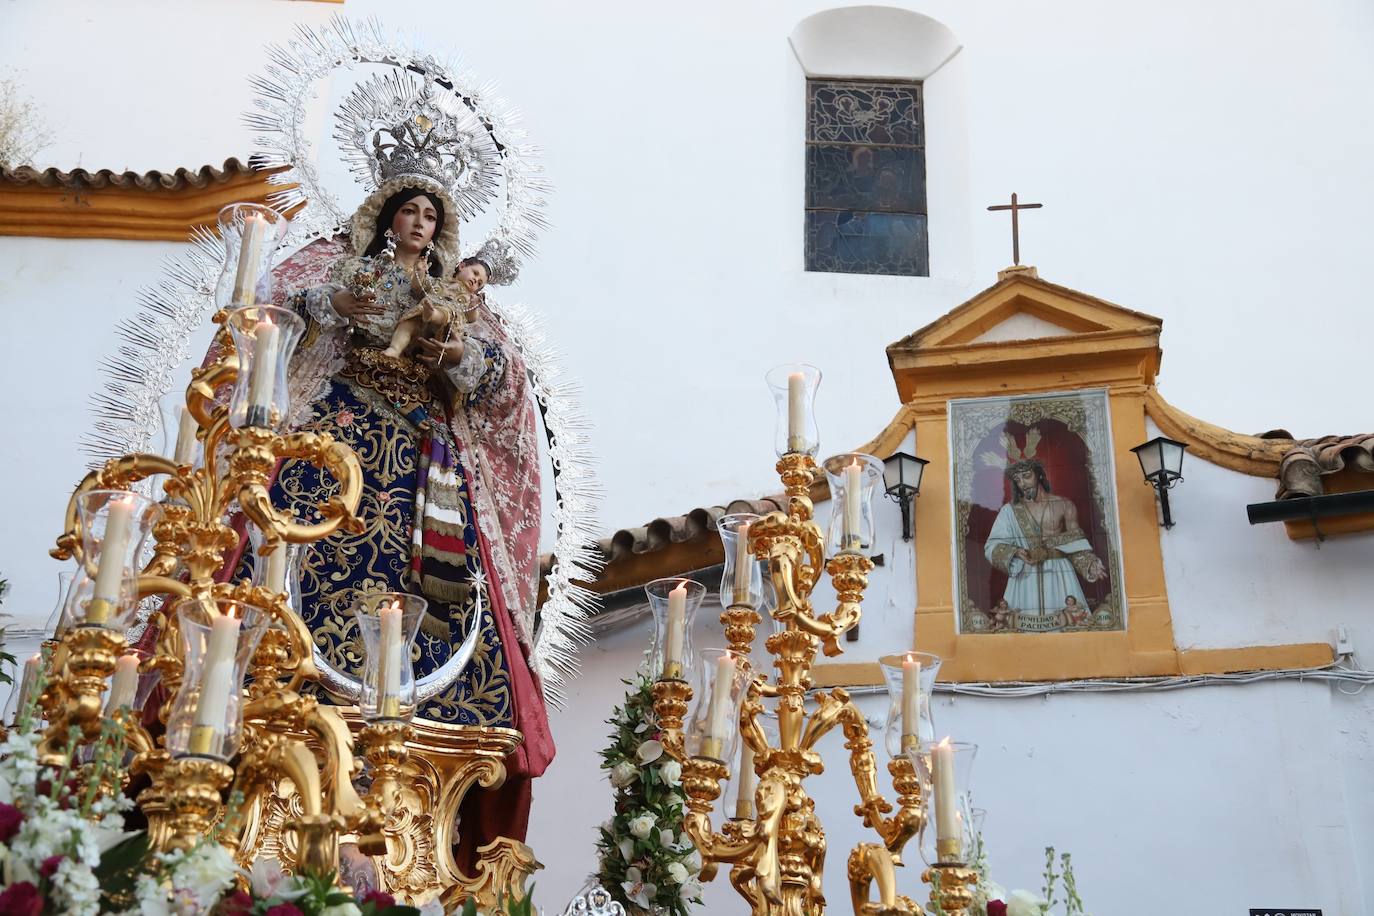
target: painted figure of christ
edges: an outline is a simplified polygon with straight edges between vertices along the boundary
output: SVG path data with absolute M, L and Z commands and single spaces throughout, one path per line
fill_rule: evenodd
M 1108 575 L 1102 560 L 1096 556 L 1080 525 L 1075 503 L 1053 493 L 1045 468 L 1038 460 L 1028 459 L 1013 462 L 1005 471 L 1011 482 L 1012 500 L 1001 506 L 983 550 L 990 563 L 1008 576 L 1003 598 L 1012 610 L 1024 615 L 1048 616 L 1069 608 L 1084 609 L 1089 606 L 1079 579 L 1095 583 Z

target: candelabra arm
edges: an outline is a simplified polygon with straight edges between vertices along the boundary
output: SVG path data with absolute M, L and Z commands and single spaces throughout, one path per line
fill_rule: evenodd
M 837 688 L 829 694 L 819 694 L 815 698 L 819 708 L 809 716 L 801 740 L 801 747 L 808 750 L 812 749 L 819 740 L 833 729 L 847 713 L 852 704 L 846 691 L 841 688 Z
M 884 847 L 899 865 L 906 842 L 924 826 L 926 815 L 919 782 L 910 759 L 904 756 L 893 760 L 888 767 L 899 795 L 900 807 L 895 815 L 887 817 L 894 807 L 879 793 L 876 776 L 877 768 L 866 719 L 861 711 L 841 688 L 832 693 L 839 702 L 838 717 L 843 725 L 846 749 L 850 751 L 850 765 L 860 802 L 853 811 L 882 838 Z
M 305 719 L 306 731 L 318 739 L 325 749 L 328 770 L 333 774 L 331 810 L 339 815 L 351 831 L 363 825 L 367 814 L 367 805 L 354 788 L 354 781 L 361 771 L 361 764 L 352 753 L 353 739 L 348 726 L 336 708 L 317 705 Z
M 231 457 L 231 477 L 238 482 L 237 498 L 246 515 L 268 535 L 269 541 L 286 541 L 292 543 L 310 543 L 329 536 L 340 528 L 353 533 L 362 533 L 362 524 L 356 515 L 362 492 L 363 478 L 360 461 L 351 448 L 325 434 L 295 433 L 281 437 L 262 430 L 246 429 L 240 431 L 239 447 Z M 340 484 L 340 491 L 319 507 L 321 521 L 315 524 L 303 524 L 281 512 L 272 504 L 268 484 L 272 470 L 280 458 L 302 458 L 328 470 Z
M 191 589 L 187 584 L 175 579 L 161 575 L 151 575 L 145 574 L 138 577 L 137 590 L 138 597 L 142 598 L 157 594 L 166 594 L 181 597 L 190 597 Z
M 908 897 L 897 894 L 895 868 L 901 864 L 885 847 L 875 844 L 859 844 L 851 853 L 848 864 L 852 908 L 855 916 L 921 916 L 925 911 Z M 876 884 L 879 898 L 875 901 L 870 899 L 872 888 Z
M 111 459 L 98 469 L 86 474 L 73 492 L 65 514 L 63 531 L 49 555 L 58 560 L 76 559 L 78 565 L 85 565 L 88 575 L 95 576 L 96 568 L 85 559 L 81 541 L 81 529 L 79 511 L 80 497 L 91 490 L 104 489 L 126 489 L 132 484 L 153 475 L 175 475 L 178 469 L 176 465 L 161 456 L 149 454 L 133 454 Z

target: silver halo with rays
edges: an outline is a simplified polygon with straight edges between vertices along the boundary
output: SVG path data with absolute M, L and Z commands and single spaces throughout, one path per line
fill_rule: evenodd
M 305 133 L 305 110 L 318 84 L 336 70 L 363 63 L 387 65 L 412 73 L 453 95 L 485 129 L 500 157 L 500 213 L 497 227 L 477 249 L 492 266 L 492 283 L 510 283 L 524 258 L 534 256 L 537 233 L 548 226 L 543 214 L 547 185 L 539 175 L 535 148 L 524 143 L 516 114 L 494 95 L 491 84 L 481 84 L 425 51 L 399 44 L 373 19 L 358 25 L 337 17 L 321 30 L 300 26 L 290 44 L 268 46 L 269 64 L 264 75 L 251 78 L 257 96 L 246 120 L 259 133 L 255 167 L 285 169 L 268 179 L 281 188 L 272 194 L 272 205 L 286 209 L 308 200 L 311 204 L 293 221 L 284 247 L 289 251 L 345 230 L 348 222 L 334 195 L 323 187 Z M 552 705 L 563 707 L 567 684 L 578 674 L 577 650 L 591 639 L 587 619 L 599 604 L 599 596 L 577 583 L 593 581 L 601 569 L 596 511 L 602 496 L 589 439 L 590 426 L 579 405 L 579 390 L 566 374 L 538 316 L 524 305 L 488 302 L 526 364 L 543 416 L 555 478 L 553 558 L 532 661 Z M 191 234 L 189 250 L 166 260 L 159 281 L 139 289 L 137 312 L 117 325 L 115 351 L 102 361 L 105 384 L 89 399 L 95 422 L 80 444 L 95 468 L 119 454 L 152 451 L 161 422 L 158 402 L 171 388 L 179 367 L 190 357 L 190 338 L 214 314 L 213 288 L 225 254 L 217 236 L 200 228 Z M 136 640 L 155 606 L 145 602 L 130 636 Z

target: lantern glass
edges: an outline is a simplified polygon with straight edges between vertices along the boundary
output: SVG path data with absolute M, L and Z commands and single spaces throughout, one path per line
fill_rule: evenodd
M 227 325 L 237 350 L 239 363 L 237 376 L 230 400 L 230 422 L 235 428 L 257 427 L 275 430 L 283 429 L 289 416 L 290 401 L 287 380 L 288 364 L 305 327 L 304 322 L 293 310 L 271 306 L 250 306 L 236 309 L 229 314 Z
M 800 453 L 815 456 L 819 448 L 819 436 L 814 414 L 815 396 L 821 380 L 821 373 L 816 367 L 804 364 L 784 364 L 767 371 L 765 378 L 775 401 L 776 418 L 775 429 L 775 452 L 779 457 L 791 453 Z
M 692 635 L 695 617 L 707 591 L 706 586 L 693 580 L 679 577 L 668 577 L 655 580 L 647 584 L 645 589 L 654 621 L 654 630 L 649 669 L 656 678 L 692 680 L 694 659 L 692 648 Z M 682 620 L 676 620 L 677 613 L 672 609 L 674 592 L 682 598 Z
M 827 556 L 834 556 L 843 553 L 858 553 L 868 556 L 873 553 L 876 540 L 875 518 L 872 508 L 872 495 L 883 478 L 883 465 L 877 458 L 861 453 L 844 453 L 827 458 L 822 465 L 830 485 L 831 499 L 831 513 L 827 529 Z
M 879 661 L 889 696 L 889 705 L 885 733 L 885 746 L 890 757 L 896 758 L 919 744 L 933 742 L 935 735 L 930 700 L 942 661 L 941 657 L 928 653 L 911 651 L 900 655 L 883 656 Z M 909 706 L 907 702 L 908 691 L 907 684 L 910 677 L 915 679 L 915 694 Z M 913 713 L 916 721 L 911 723 Z
M 415 642 L 428 602 L 422 597 L 406 593 L 384 592 L 360 596 L 353 606 L 364 648 L 364 661 L 359 709 L 365 721 L 410 720 L 416 709 L 416 689 L 413 658 Z
M 738 513 L 723 516 L 718 520 L 717 525 L 724 551 L 724 565 L 719 594 L 720 605 L 725 609 L 733 605 L 747 605 L 759 610 L 764 602 L 764 580 L 763 563 L 748 552 L 747 537 L 748 527 L 762 517 L 751 513 Z M 741 531 L 745 534 L 742 544 Z
M 929 464 L 927 460 L 902 452 L 895 452 L 883 462 L 885 493 L 898 495 L 904 490 L 919 491 L 925 466 Z
M 922 858 L 927 865 L 946 864 L 969 864 L 974 848 L 974 825 L 971 801 L 971 773 L 978 745 L 950 741 L 946 738 L 940 742 L 927 742 L 909 752 L 931 810 L 932 814 L 923 828 L 920 842 Z M 942 746 L 946 749 L 942 753 L 935 750 Z M 949 770 L 942 777 L 941 770 Z
M 689 717 L 684 738 L 685 749 L 688 756 L 709 758 L 727 764 L 735 759 L 739 737 L 739 719 L 741 707 L 753 675 L 748 659 L 725 649 L 701 649 L 694 680 L 693 707 Z
M 174 757 L 204 757 L 225 761 L 237 754 L 242 734 L 243 677 L 270 619 L 260 608 L 227 599 L 184 599 L 177 604 L 184 668 L 181 684 L 174 698 L 167 724 L 166 745 Z
M 161 514 L 159 508 L 151 499 L 131 491 L 109 490 L 89 490 L 79 495 L 78 502 L 84 562 L 69 590 L 64 619 L 67 626 L 94 625 L 123 631 L 129 624 L 137 605 L 137 582 L 142 569 L 141 557 L 144 544 Z
M 226 256 L 214 291 L 217 308 L 225 309 L 272 303 L 272 266 L 280 244 L 284 240 L 289 223 L 285 216 L 266 206 L 249 203 L 235 203 L 220 209 L 217 220 L 219 232 Z

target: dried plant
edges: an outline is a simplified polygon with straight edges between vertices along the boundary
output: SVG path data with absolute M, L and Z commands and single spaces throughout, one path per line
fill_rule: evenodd
M 0 166 L 12 168 L 24 165 L 32 165 L 39 152 L 51 142 L 52 135 L 43 119 L 41 109 L 26 93 L 17 73 L 13 70 L 0 73 Z

